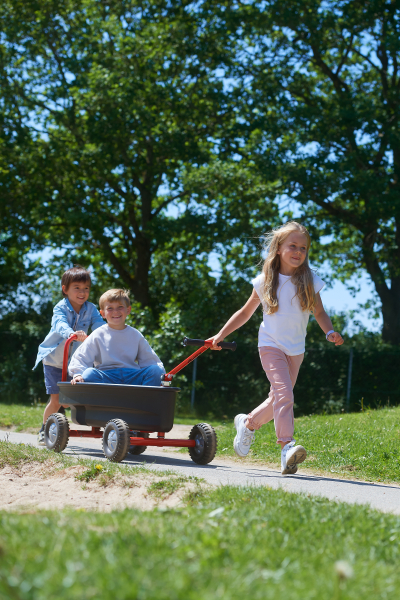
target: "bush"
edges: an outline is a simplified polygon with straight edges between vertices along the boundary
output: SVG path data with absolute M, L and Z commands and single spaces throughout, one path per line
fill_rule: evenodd
M 41 364 L 32 372 L 35 361 L 39 344 L 43 341 L 49 330 L 52 312 L 52 306 L 50 302 L 41 306 L 40 313 L 30 307 L 19 307 L 15 310 L 4 315 L 0 322 L 0 334 L 2 341 L 0 352 L 0 392 L 2 402 L 13 403 L 20 403 L 45 402 L 47 398 L 43 378 L 43 370 Z

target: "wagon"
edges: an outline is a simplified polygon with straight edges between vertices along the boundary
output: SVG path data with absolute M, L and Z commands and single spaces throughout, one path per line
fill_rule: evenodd
M 66 448 L 70 437 L 101 438 L 104 455 L 111 462 L 121 462 L 129 454 L 138 455 L 144 453 L 147 447 L 187 447 L 191 458 L 196 463 L 202 465 L 210 463 L 215 456 L 217 445 L 217 436 L 212 426 L 207 423 L 199 423 L 193 426 L 187 439 L 169 439 L 164 436 L 173 428 L 176 398 L 181 389 L 171 386 L 173 376 L 211 346 L 211 342 L 203 340 L 184 338 L 183 344 L 201 347 L 164 376 L 160 386 L 142 386 L 119 384 L 109 384 L 80 382 L 73 385 L 67 381 L 67 371 L 69 346 L 78 337 L 74 334 L 65 343 L 63 362 L 62 381 L 58 383 L 60 390 L 60 404 L 71 408 L 71 421 L 76 424 L 90 426 L 91 430 L 70 430 L 68 420 L 65 415 L 58 413 L 51 414 L 45 424 L 45 443 L 47 448 L 56 452 L 61 452 Z M 219 345 L 225 349 L 236 350 L 236 342 L 223 342 Z M 157 437 L 149 437 L 150 433 L 157 433 Z

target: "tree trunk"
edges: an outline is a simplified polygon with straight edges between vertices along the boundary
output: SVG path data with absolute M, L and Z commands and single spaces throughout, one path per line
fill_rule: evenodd
M 385 276 L 385 275 L 374 252 L 375 236 L 377 232 L 364 236 L 363 253 L 364 263 L 382 303 L 382 315 L 383 319 L 382 338 L 384 342 L 391 344 L 400 344 L 400 276 L 392 275 L 391 280 L 391 285 L 389 288 Z
M 141 234 L 137 240 L 137 255 L 135 267 L 135 274 L 128 284 L 136 300 L 144 307 L 149 306 L 150 304 L 149 281 L 149 272 L 151 264 L 151 255 L 150 240 Z
M 384 342 L 398 345 L 400 342 L 400 278 L 392 279 L 391 287 L 387 294 L 381 297 L 382 305 L 383 326 L 382 333 L 382 338 Z
M 130 245 L 125 246 L 125 250 L 130 255 L 128 260 L 121 260 L 114 252 L 110 242 L 111 240 L 104 235 L 100 237 L 100 244 L 103 249 L 105 257 L 115 269 L 125 286 L 132 292 L 134 299 L 140 303 L 142 307 L 150 306 L 149 281 L 149 272 L 151 264 L 151 241 L 140 232 L 135 238 L 134 251 Z

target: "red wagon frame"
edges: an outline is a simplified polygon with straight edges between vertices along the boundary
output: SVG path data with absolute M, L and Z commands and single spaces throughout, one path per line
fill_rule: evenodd
M 210 426 L 206 424 L 201 424 L 194 427 L 188 439 L 171 439 L 165 438 L 165 432 L 152 430 L 140 431 L 136 431 L 143 436 L 129 436 L 129 446 L 132 447 L 138 446 L 143 447 L 177 447 L 196 448 L 199 442 L 198 436 L 192 436 L 196 439 L 190 439 L 193 431 L 196 427 L 206 426 L 212 430 L 214 437 L 215 433 Z M 202 346 L 169 372 L 164 375 L 160 387 L 170 387 L 173 376 L 212 346 L 212 342 L 203 340 L 185 338 L 182 344 L 187 345 Z M 68 437 L 91 438 L 104 438 L 104 434 L 101 430 L 105 426 L 92 426 L 90 431 L 70 429 L 68 433 Z M 77 339 L 77 335 L 75 333 L 66 341 L 64 349 L 62 375 L 61 382 L 66 383 L 67 379 L 68 360 L 70 345 Z M 236 350 L 236 342 L 228 343 L 224 342 L 219 345 L 224 349 Z M 153 438 L 145 437 L 151 433 L 157 433 L 157 437 Z M 192 459 L 200 464 L 206 464 L 195 460 L 193 453 L 189 450 Z M 55 415 L 50 415 L 53 419 L 58 417 Z M 171 388 L 171 392 L 175 389 L 179 391 L 175 388 Z M 51 446 L 46 442 L 47 447 Z M 68 406 L 68 402 L 63 405 Z M 57 450 L 56 446 L 52 449 Z M 69 405 L 72 409 L 73 405 Z M 168 431 L 168 427 L 164 430 Z

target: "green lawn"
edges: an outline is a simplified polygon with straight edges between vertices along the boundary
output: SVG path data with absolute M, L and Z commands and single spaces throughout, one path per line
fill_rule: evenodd
M 193 599 L 232 600 L 254 599 L 317 600 L 398 600 L 400 585 L 400 518 L 382 514 L 364 507 L 350 506 L 263 488 L 244 488 L 224 487 L 190 500 L 182 509 L 145 512 L 130 510 L 106 514 L 76 511 L 38 512 L 34 514 L 10 514 L 0 511 L 0 597 L 4 600 L 47 600 L 51 598 L 76 600 L 117 598 L 121 600 L 189 600 Z
M 8 404 L 0 403 L 0 429 L 5 428 L 14 427 L 16 431 L 29 431 L 27 432 L 37 431 L 40 429 L 43 417 L 44 405 L 36 406 L 16 404 Z M 185 416 L 186 417 L 175 416 L 175 422 L 181 424 L 193 425 L 199 422 L 198 418 Z M 221 425 L 223 421 L 213 420 L 213 426 Z M 69 409 L 66 409 L 67 418 L 70 413 Z
M 33 429 L 37 431 L 40 429 L 43 417 L 44 406 L 34 405 L 8 404 L 0 403 L 0 428 L 4 428 L 15 427 L 16 431 L 28 431 Z

